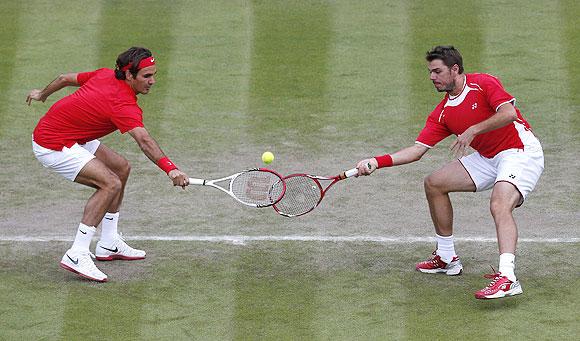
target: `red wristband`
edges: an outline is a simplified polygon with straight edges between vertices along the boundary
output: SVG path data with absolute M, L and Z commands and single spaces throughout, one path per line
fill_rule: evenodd
M 387 154 L 386 155 L 374 157 L 376 159 L 378 164 L 378 168 L 389 167 L 393 166 L 393 161 L 391 155 Z
M 164 172 L 168 173 L 173 170 L 178 169 L 172 161 L 167 157 L 163 157 L 157 161 L 157 166 L 163 170 Z

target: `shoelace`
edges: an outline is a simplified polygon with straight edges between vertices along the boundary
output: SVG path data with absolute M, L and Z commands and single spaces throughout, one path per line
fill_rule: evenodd
M 494 269 L 493 266 L 489 266 L 492 268 L 492 274 L 486 274 L 485 273 L 484 278 L 488 279 L 492 279 L 492 281 L 488 284 L 487 288 L 490 288 L 494 286 L 497 281 L 501 278 L 501 274 Z
M 122 233 L 118 233 L 118 237 L 119 241 L 117 244 L 118 249 L 119 247 L 119 252 L 125 254 L 134 254 L 138 251 L 137 250 L 131 247 L 126 243 Z
M 79 257 L 78 256 L 80 265 L 84 266 L 86 265 L 92 270 L 98 270 L 98 269 L 92 260 L 96 258 L 94 254 L 92 252 L 88 251 L 88 252 L 81 254 Z

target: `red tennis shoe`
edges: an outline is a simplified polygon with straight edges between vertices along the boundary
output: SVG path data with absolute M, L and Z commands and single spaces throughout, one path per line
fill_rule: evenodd
M 436 251 L 432 252 L 433 257 L 425 261 L 416 264 L 416 270 L 425 273 L 444 273 L 449 276 L 458 275 L 462 273 L 463 268 L 458 256 L 454 256 L 449 264 L 443 261 L 440 256 L 436 254 Z
M 475 298 L 480 299 L 488 299 L 501 298 L 507 296 L 512 296 L 524 293 L 518 280 L 512 281 L 505 276 L 498 273 L 493 274 L 488 274 L 484 275 L 485 278 L 492 279 L 491 283 L 486 287 L 476 292 L 475 293 Z

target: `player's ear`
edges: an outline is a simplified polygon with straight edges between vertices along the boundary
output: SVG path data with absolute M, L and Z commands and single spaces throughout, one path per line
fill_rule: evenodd
M 129 80 L 133 80 L 134 77 L 133 77 L 132 73 L 128 70 L 126 70 L 125 73 L 125 79 Z
M 452 71 L 456 73 L 459 73 L 459 68 L 458 64 L 454 64 L 451 68 Z

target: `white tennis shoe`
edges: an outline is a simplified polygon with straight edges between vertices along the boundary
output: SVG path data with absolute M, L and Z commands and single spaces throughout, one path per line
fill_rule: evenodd
M 87 251 L 81 251 L 77 250 L 69 249 L 65 254 L 61 260 L 60 265 L 62 268 L 77 274 L 88 279 L 100 282 L 107 282 L 107 276 L 97 268 L 92 259 L 94 256 L 91 252 Z
M 135 249 L 126 244 L 126 243 L 119 234 L 117 239 L 113 242 L 109 244 L 106 244 L 101 241 L 98 242 L 96 246 L 96 259 L 100 261 L 125 260 L 137 260 L 144 259 L 146 255 L 146 251 Z

